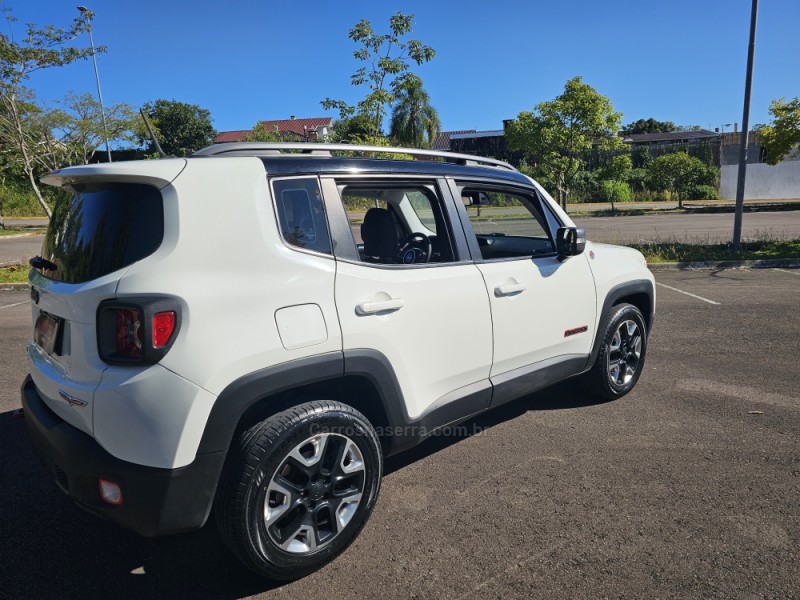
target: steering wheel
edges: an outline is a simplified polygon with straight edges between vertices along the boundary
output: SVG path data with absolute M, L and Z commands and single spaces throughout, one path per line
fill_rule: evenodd
M 425 263 L 429 262 L 432 254 L 432 242 L 428 236 L 419 232 L 414 232 L 402 238 L 398 244 L 398 255 L 401 264 Z

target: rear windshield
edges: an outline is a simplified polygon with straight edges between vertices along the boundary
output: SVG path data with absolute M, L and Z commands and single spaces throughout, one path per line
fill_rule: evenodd
M 127 266 L 153 253 L 159 246 L 163 238 L 164 222 L 162 200 L 159 190 L 149 185 L 130 183 L 93 183 L 89 184 L 74 184 L 67 188 L 73 195 L 56 203 L 42 249 L 42 256 L 56 265 L 56 270 L 42 269 L 43 274 L 52 279 L 69 283 L 80 283 L 95 279 Z

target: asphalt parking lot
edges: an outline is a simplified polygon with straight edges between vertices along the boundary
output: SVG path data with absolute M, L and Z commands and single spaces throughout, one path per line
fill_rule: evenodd
M 800 596 L 800 321 L 797 317 L 800 271 L 772 269 L 657 273 L 658 313 L 644 375 L 634 392 L 616 402 L 599 403 L 565 385 L 529 397 L 465 424 L 478 434 L 436 438 L 410 452 L 391 459 L 374 515 L 359 539 L 339 560 L 305 579 L 276 587 L 251 575 L 223 550 L 212 526 L 193 534 L 146 540 L 81 511 L 66 499 L 40 468 L 27 441 L 23 421 L 12 412 L 19 407 L 18 388 L 26 372 L 24 349 L 30 334 L 30 310 L 25 292 L 0 292 L 0 512 L 2 516 L 0 598 L 168 597 L 173 598 L 301 597 L 428 598 L 551 598 L 646 597 L 791 598 Z

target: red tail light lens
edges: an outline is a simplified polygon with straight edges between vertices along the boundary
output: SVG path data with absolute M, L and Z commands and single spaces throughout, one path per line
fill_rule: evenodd
M 154 348 L 161 348 L 167 345 L 171 337 L 175 327 L 176 319 L 176 313 L 173 311 L 158 312 L 153 316 L 152 335 Z
M 116 348 L 117 352 L 121 357 L 132 358 L 139 358 L 142 354 L 142 326 L 141 311 L 133 309 L 116 309 Z
M 99 357 L 105 362 L 114 365 L 145 365 L 156 364 L 167 354 L 178 335 L 181 325 L 180 303 L 175 298 L 152 297 L 133 297 L 107 300 L 100 303 L 97 314 L 97 340 Z

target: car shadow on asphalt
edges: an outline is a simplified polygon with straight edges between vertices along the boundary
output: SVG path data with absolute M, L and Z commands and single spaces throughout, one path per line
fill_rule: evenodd
M 0 556 L 5 576 L 0 596 L 15 598 L 31 597 L 204 598 L 237 598 L 265 592 L 283 585 L 262 579 L 245 568 L 223 546 L 213 522 L 196 532 L 150 539 L 141 537 L 84 511 L 69 500 L 49 477 L 35 455 L 27 436 L 25 420 L 12 411 L 0 414 L 0 508 L 4 532 L 0 539 Z M 467 421 L 464 430 L 470 432 L 481 431 L 534 410 L 577 409 L 599 403 L 571 386 L 561 385 L 508 404 Z M 391 473 L 467 438 L 470 434 L 433 437 L 414 449 L 386 460 L 386 474 Z
M 0 513 L 3 525 L 0 537 L 0 559 L 3 565 L 3 582 L 0 597 L 15 598 L 85 598 L 90 597 L 147 598 L 237 598 L 261 593 L 281 586 L 258 577 L 240 564 L 224 547 L 212 522 L 197 532 L 151 539 L 143 538 L 86 512 L 69 500 L 49 477 L 33 451 L 26 432 L 25 421 L 12 412 L 0 413 Z
M 463 440 L 497 425 L 516 418 L 529 411 L 564 410 L 595 406 L 609 402 L 587 393 L 573 382 L 564 382 L 544 390 L 524 397 L 487 411 L 446 430 L 443 435 L 434 435 L 419 445 L 405 452 L 388 458 L 385 463 L 384 475 L 397 471 Z

